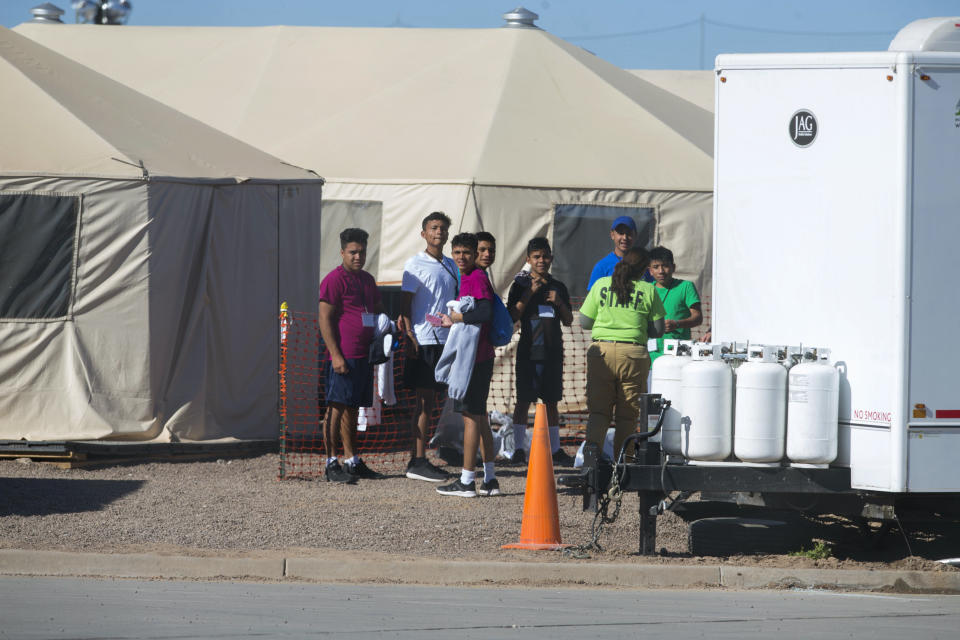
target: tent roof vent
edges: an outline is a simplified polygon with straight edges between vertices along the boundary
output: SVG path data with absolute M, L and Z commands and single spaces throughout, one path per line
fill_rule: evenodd
M 32 8 L 30 12 L 33 16 L 31 22 L 35 23 L 56 24 L 62 24 L 60 17 L 64 14 L 64 10 L 48 2 Z
M 539 27 L 533 22 L 539 18 L 538 14 L 532 12 L 521 6 L 519 6 L 512 11 L 502 14 L 505 21 L 504 28 L 528 28 L 539 29 Z

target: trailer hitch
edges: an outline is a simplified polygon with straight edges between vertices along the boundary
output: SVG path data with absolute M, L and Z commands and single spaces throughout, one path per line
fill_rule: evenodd
M 621 446 L 614 464 L 602 459 L 599 447 L 594 443 L 585 443 L 583 451 L 584 462 L 580 482 L 583 488 L 583 511 L 593 510 L 596 514 L 601 508 L 601 504 L 605 501 L 607 506 L 611 500 L 620 505 L 620 483 L 623 473 L 623 464 L 629 444 L 644 442 L 661 432 L 667 408 L 671 407 L 671 401 L 663 398 L 660 394 L 639 394 L 642 401 L 641 420 L 648 425 L 646 417 L 654 413 L 658 414 L 657 423 L 652 430 L 630 434 Z M 658 459 L 654 464 L 660 464 Z

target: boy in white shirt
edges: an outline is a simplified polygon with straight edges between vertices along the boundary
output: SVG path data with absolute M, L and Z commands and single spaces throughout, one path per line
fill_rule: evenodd
M 434 212 L 423 218 L 421 236 L 426 241 L 426 248 L 408 260 L 404 267 L 401 288 L 403 293 L 402 310 L 397 326 L 406 335 L 407 355 L 403 378 L 405 386 L 415 392 L 415 408 L 412 420 L 413 443 L 411 449 L 411 459 L 407 466 L 406 477 L 431 482 L 440 482 L 447 479 L 447 474 L 430 463 L 425 456 L 431 417 L 435 405 L 437 392 L 443 390 L 445 386 L 435 381 L 435 369 L 450 329 L 439 326 L 439 316 L 447 312 L 446 303 L 457 298 L 459 285 L 456 265 L 451 258 L 444 255 L 443 250 L 448 238 L 451 221 L 443 212 Z

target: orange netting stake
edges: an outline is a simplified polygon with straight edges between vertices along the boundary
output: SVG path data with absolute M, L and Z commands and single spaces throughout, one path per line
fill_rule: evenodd
M 279 456 L 280 465 L 279 474 L 281 478 L 286 476 L 286 463 L 287 457 L 286 453 L 287 429 L 288 425 L 287 420 L 287 341 L 290 323 L 290 317 L 288 303 L 283 301 L 280 308 L 280 359 L 278 375 L 279 379 L 279 400 L 278 407 L 280 423 Z
M 515 543 L 503 545 L 503 549 L 558 550 L 572 545 L 561 543 L 558 510 L 558 505 L 546 413 L 546 406 L 542 403 L 537 403 L 534 426 L 531 442 L 520 540 Z

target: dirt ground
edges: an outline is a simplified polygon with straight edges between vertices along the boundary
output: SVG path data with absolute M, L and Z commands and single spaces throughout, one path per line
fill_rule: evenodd
M 884 568 L 937 571 L 959 570 L 934 560 L 960 556 L 960 530 L 905 526 L 906 531 L 893 530 L 880 540 L 864 538 L 852 523 L 836 517 L 807 522 L 809 536 L 801 547 L 808 550 L 820 540 L 829 551 L 829 558 L 816 559 L 786 554 L 752 554 L 745 550 L 720 557 L 691 555 L 688 551 L 688 524 L 671 512 L 658 517 L 657 556 L 638 556 L 638 501 L 636 495 L 626 495 L 618 521 L 606 527 L 600 539 L 603 551 L 589 550 L 586 560 L 556 552 L 505 551 L 499 546 L 517 540 L 521 528 L 526 467 L 499 467 L 498 476 L 504 493 L 501 497 L 466 499 L 438 495 L 432 483 L 405 479 L 400 460 L 371 461 L 371 465 L 388 474 L 387 479 L 362 481 L 353 487 L 316 480 L 278 480 L 279 456 L 269 454 L 256 457 L 196 462 L 155 462 L 88 469 L 65 469 L 24 459 L 0 461 L 0 548 L 183 554 L 225 553 L 251 556 L 266 551 L 280 551 L 293 555 L 309 555 L 312 550 L 343 550 L 397 554 L 402 556 L 500 560 L 684 564 L 729 564 L 779 567 Z M 582 511 L 579 493 L 562 487 L 557 492 L 563 542 L 579 545 L 589 542 L 593 515 Z

